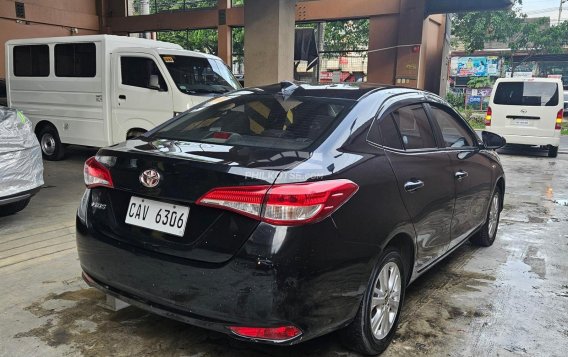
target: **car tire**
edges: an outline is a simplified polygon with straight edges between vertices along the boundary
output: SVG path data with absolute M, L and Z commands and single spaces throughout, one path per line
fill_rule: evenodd
M 52 126 L 44 126 L 38 133 L 38 138 L 42 152 L 43 157 L 47 160 L 52 161 L 58 161 L 63 159 L 65 154 L 65 148 L 60 139 L 56 128 Z
M 501 192 L 500 188 L 496 188 L 492 196 L 489 204 L 489 208 L 486 220 L 482 227 L 475 235 L 470 238 L 471 243 L 479 246 L 488 247 L 494 243 L 498 228 L 500 216 L 501 208 Z
M 0 206 L 0 217 L 11 215 L 16 213 L 24 209 L 29 204 L 30 200 L 30 198 L 24 200 L 12 203 L 2 206 Z
M 367 289 L 355 318 L 348 327 L 340 331 L 342 343 L 348 348 L 366 355 L 376 355 L 382 353 L 390 344 L 394 337 L 400 316 L 400 312 L 403 304 L 406 286 L 404 266 L 400 252 L 395 249 L 388 249 L 383 254 L 374 269 Z M 382 315 L 389 320 L 381 319 Z M 386 294 L 383 298 L 380 294 Z
M 548 157 L 552 158 L 556 158 L 558 155 L 558 151 L 559 147 L 557 146 L 551 146 L 549 149 L 548 153 Z

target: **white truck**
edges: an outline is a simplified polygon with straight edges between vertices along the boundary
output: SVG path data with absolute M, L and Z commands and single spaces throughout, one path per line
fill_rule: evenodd
M 6 42 L 6 81 L 8 106 L 21 110 L 34 123 L 34 131 L 39 139 L 44 157 L 49 160 L 59 160 L 63 158 L 66 144 L 100 147 L 111 145 L 139 135 L 172 117 L 216 95 L 238 89 L 240 85 L 226 65 L 216 56 L 184 50 L 180 46 L 169 43 L 129 37 L 104 35 L 13 40 Z

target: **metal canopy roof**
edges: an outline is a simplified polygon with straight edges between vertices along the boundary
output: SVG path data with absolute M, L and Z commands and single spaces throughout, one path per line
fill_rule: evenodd
M 514 2 L 513 0 L 427 0 L 426 8 L 427 14 L 455 13 L 477 11 L 486 11 L 506 9 L 512 7 Z

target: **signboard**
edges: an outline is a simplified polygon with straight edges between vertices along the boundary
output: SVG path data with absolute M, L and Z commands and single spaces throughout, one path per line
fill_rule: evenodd
M 499 58 L 494 56 L 488 57 L 456 57 L 452 58 L 451 69 L 451 76 L 468 77 L 474 76 L 478 77 L 487 76 L 499 76 Z

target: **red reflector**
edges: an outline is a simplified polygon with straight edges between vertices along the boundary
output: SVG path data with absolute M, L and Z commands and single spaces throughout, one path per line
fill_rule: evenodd
M 279 341 L 283 341 L 291 339 L 301 335 L 301 330 L 294 326 L 270 327 L 272 328 L 260 327 L 246 327 L 232 326 L 228 328 L 234 333 L 242 337 L 265 340 Z
M 555 124 L 555 130 L 560 130 L 562 129 L 562 125 L 564 113 L 564 111 L 562 108 L 557 114 L 557 116 Z
M 84 179 L 85 183 L 88 188 L 101 187 L 106 187 L 113 188 L 113 183 L 112 178 L 110 172 L 107 167 L 98 162 L 95 157 L 91 157 L 85 162 L 84 167 Z
M 229 210 L 276 225 L 299 225 L 323 220 L 334 212 L 357 192 L 359 186 L 348 180 L 335 180 L 293 184 L 287 184 L 271 186 L 251 186 L 215 188 L 197 200 L 196 204 Z

